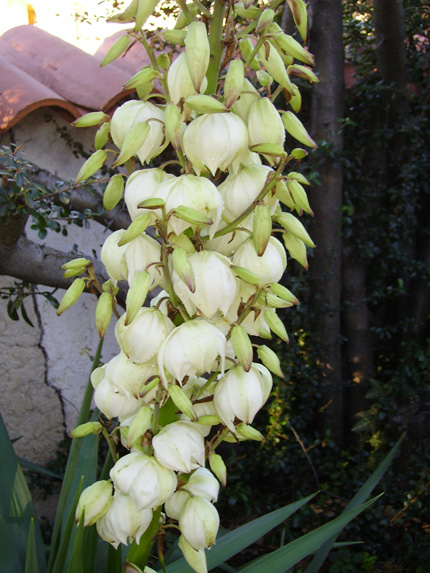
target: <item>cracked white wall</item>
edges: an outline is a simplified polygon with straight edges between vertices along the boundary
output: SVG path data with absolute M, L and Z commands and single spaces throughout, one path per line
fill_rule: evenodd
M 2 334 L 0 341 L 0 409 L 11 438 L 19 440 L 14 444 L 17 454 L 42 465 L 55 456 L 57 445 L 63 437 L 65 429 L 69 433 L 74 427 L 91 366 L 90 356 L 94 355 L 98 342 L 94 317 L 96 300 L 93 295 L 83 294 L 80 300 L 58 318 L 55 310 L 43 297 L 27 298 L 24 305 L 35 328 L 28 326 L 21 317 L 18 322 L 11 321 L 6 312 L 6 301 L 0 300 L 0 326 Z M 44 112 L 40 111 L 32 114 L 15 128 L 15 140 L 17 144 L 24 143 L 23 151 L 27 160 L 67 180 L 74 178 L 84 160 L 75 158 L 65 139 L 60 139 L 54 124 L 45 121 Z M 43 242 L 52 247 L 68 253 L 76 243 L 78 249 L 92 257 L 92 248 L 99 254 L 106 235 L 104 228 L 95 222 L 91 222 L 90 229 L 82 229 L 70 224 L 68 238 L 51 231 Z M 114 317 L 104 342 L 102 358 L 105 362 L 120 351 L 114 337 Z M 0 286 L 13 286 L 13 278 L 0 276 Z M 30 223 L 25 232 L 31 240 L 39 241 L 35 232 L 29 229 Z M 61 128 L 69 129 L 68 124 L 58 116 L 54 119 Z M 62 298 L 64 291 L 58 290 L 55 295 L 58 300 Z M 87 136 L 86 147 L 91 139 Z

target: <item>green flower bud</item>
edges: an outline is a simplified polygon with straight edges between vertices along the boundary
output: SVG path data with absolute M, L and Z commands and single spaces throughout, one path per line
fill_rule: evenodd
M 151 198 L 149 199 L 148 199 L 138 203 L 137 207 L 139 208 L 150 209 L 157 209 L 165 207 L 165 202 L 163 199 L 159 198 Z
M 170 397 L 177 408 L 191 420 L 196 421 L 197 417 L 192 403 L 190 399 L 184 391 L 178 385 L 173 385 L 168 387 L 168 392 Z
M 126 317 L 125 326 L 129 325 L 133 320 L 144 303 L 149 289 L 150 281 L 150 275 L 145 271 L 138 271 L 136 274 L 127 294 L 126 301 Z
M 221 456 L 215 453 L 211 453 L 209 457 L 209 464 L 212 471 L 216 476 L 223 486 L 225 486 L 227 482 L 227 473 L 226 466 Z
M 149 213 L 143 213 L 136 217 L 125 232 L 118 244 L 119 247 L 123 246 L 130 242 L 137 237 L 142 234 L 151 223 L 153 219 Z
M 267 8 L 261 14 L 257 22 L 257 24 L 255 30 L 256 33 L 259 34 L 268 26 L 272 23 L 274 18 L 275 14 L 274 10 Z
M 123 35 L 115 41 L 113 45 L 109 49 L 105 56 L 100 65 L 102 67 L 110 63 L 119 57 L 127 48 L 130 42 L 130 37 L 127 35 Z
M 221 421 L 219 417 L 215 415 L 205 415 L 198 417 L 197 421 L 199 425 L 206 426 L 215 426 L 221 424 Z
M 73 439 L 77 438 L 81 438 L 93 434 L 98 434 L 102 428 L 102 425 L 98 422 L 87 422 L 76 427 L 70 434 Z
M 166 134 L 167 138 L 171 141 L 172 145 L 175 150 L 179 150 L 181 147 L 181 138 L 182 126 L 186 127 L 181 120 L 181 113 L 179 109 L 176 105 L 172 104 L 168 104 L 165 109 L 165 126 Z
M 180 235 L 174 235 L 170 236 L 170 242 L 171 244 L 184 250 L 188 255 L 192 254 L 196 251 L 194 246 L 192 242 L 186 235 L 182 234 Z
M 286 184 L 285 181 L 282 180 L 277 183 L 276 188 L 276 196 L 281 202 L 292 210 L 296 209 L 295 208 L 295 204 Z
M 257 430 L 249 425 L 243 423 L 236 426 L 235 431 L 239 439 L 246 440 L 264 441 L 264 436 Z
M 294 180 L 287 179 L 287 187 L 290 194 L 294 202 L 297 211 L 300 215 L 304 211 L 313 216 L 314 214 L 310 206 L 306 191 L 303 187 L 298 181 Z
M 291 156 L 296 159 L 299 160 L 303 159 L 304 158 L 308 155 L 307 151 L 301 148 L 296 148 L 291 151 Z
M 80 270 L 80 272 L 83 272 L 90 262 L 88 259 L 84 258 L 78 258 L 70 261 L 62 266 L 61 268 L 65 270 L 70 269 L 76 270 Z
M 282 285 L 278 283 L 273 283 L 270 287 L 271 291 L 276 295 L 293 304 L 298 305 L 299 301 L 292 292 Z
M 307 34 L 307 10 L 305 2 L 302 0 L 287 0 L 287 2 L 291 11 L 297 28 L 304 42 L 306 42 Z
M 101 112 L 91 112 L 86 114 L 75 120 L 72 124 L 75 127 L 88 127 L 100 125 L 104 121 L 109 120 L 109 116 L 104 113 L 105 112 L 99 111 Z
M 277 215 L 277 221 L 283 228 L 310 247 L 312 248 L 316 247 L 302 223 L 293 215 L 289 213 L 282 212 L 278 217 Z
M 293 37 L 286 34 L 281 34 L 276 37 L 277 44 L 285 54 L 305 63 L 309 65 L 315 65 L 314 56 L 307 51 L 300 43 L 296 41 Z
M 124 177 L 120 174 L 114 174 L 111 178 L 105 189 L 103 196 L 103 205 L 105 209 L 109 211 L 115 207 L 119 202 L 122 199 L 124 187 Z
M 255 206 L 253 217 L 253 237 L 254 243 L 258 256 L 262 256 L 265 251 L 271 235 L 272 229 L 272 222 L 270 206 L 265 204 Z
M 170 66 L 171 60 L 168 53 L 163 52 L 157 56 L 157 63 L 160 68 L 164 70 L 168 70 Z
M 144 100 L 147 96 L 153 92 L 154 88 L 154 82 L 152 81 L 140 86 L 139 85 L 136 89 L 137 94 L 140 100 Z
M 253 350 L 251 342 L 249 337 L 244 327 L 239 325 L 233 327 L 231 334 L 231 342 L 235 353 L 244 371 L 247 372 L 251 369 L 253 360 Z
M 202 213 L 193 208 L 181 205 L 172 210 L 172 214 L 181 219 L 191 224 L 196 225 L 212 225 L 213 221 Z
M 231 269 L 239 278 L 245 282 L 254 286 L 258 286 L 259 282 L 259 279 L 257 275 L 248 269 L 247 268 L 234 265 L 232 265 Z
M 286 89 L 288 93 L 293 93 L 293 90 L 291 82 L 286 70 L 285 65 L 281 57 L 273 45 L 269 42 L 262 46 L 259 52 L 260 63 L 264 66 L 266 70 L 275 80 L 279 84 Z
M 268 325 L 272 332 L 287 343 L 289 342 L 289 338 L 286 330 L 284 325 L 281 320 L 277 315 L 275 311 L 271 310 L 266 310 L 264 313 L 264 317 Z
M 188 21 L 187 17 L 182 10 L 179 13 L 177 20 L 174 27 L 174 30 L 181 30 L 187 26 L 188 25 Z M 186 6 L 189 12 L 192 19 L 194 19 L 196 16 L 198 12 L 198 7 L 192 2 L 186 4 Z
M 210 49 L 208 36 L 205 24 L 202 22 L 192 22 L 189 26 L 185 42 L 186 50 L 186 59 L 187 65 L 193 85 L 197 92 L 200 92 L 201 86 L 209 65 L 210 53 Z
M 162 35 L 165 41 L 173 44 L 177 44 L 181 46 L 185 45 L 185 41 L 187 33 L 185 30 L 178 30 L 174 29 L 172 30 L 166 30 L 162 32 Z
M 307 271 L 308 265 L 306 247 L 303 241 L 297 238 L 293 235 L 289 233 L 284 233 L 283 238 L 285 246 L 289 253 L 291 257 L 300 263 Z
M 107 142 L 108 142 L 110 135 L 110 123 L 108 122 L 104 122 L 97 131 L 95 135 L 94 142 L 94 146 L 96 150 L 102 149 Z
M 64 295 L 57 311 L 57 315 L 59 316 L 66 310 L 76 302 L 82 293 L 85 287 L 85 281 L 80 278 L 76 278 L 73 282 Z
M 272 76 L 265 71 L 263 70 L 258 70 L 256 74 L 258 81 L 261 86 L 266 87 L 266 88 L 271 86 L 273 82 L 273 80 Z
M 285 127 L 286 131 L 301 143 L 310 147 L 315 148 L 318 146 L 310 136 L 301 121 L 297 117 L 293 112 L 287 111 L 282 116 L 282 120 Z
M 90 177 L 96 173 L 104 164 L 107 158 L 106 152 L 100 149 L 99 149 L 89 157 L 81 167 L 75 180 L 76 184 Z
M 227 111 L 227 110 L 223 103 L 220 102 L 211 96 L 205 95 L 198 95 L 191 95 L 185 100 L 185 104 L 191 109 L 201 114 L 212 113 L 218 113 Z
M 239 41 L 239 47 L 243 58 L 245 62 L 247 62 L 254 50 L 254 46 L 249 38 L 244 38 Z M 257 54 L 249 63 L 249 66 L 255 71 L 259 71 L 260 69 L 258 58 Z
M 112 311 L 113 300 L 112 295 L 104 291 L 99 298 L 97 303 L 95 315 L 96 317 L 96 327 L 100 338 L 104 338 L 111 319 Z
M 127 134 L 121 146 L 121 152 L 112 167 L 124 164 L 129 159 L 136 154 L 143 145 L 149 134 L 150 128 L 147 122 L 137 122 L 130 130 Z
M 242 18 L 255 20 L 255 19 L 259 18 L 260 14 L 261 14 L 261 10 L 255 6 L 250 5 L 247 9 L 243 3 L 237 3 L 234 7 L 235 14 Z
M 187 286 L 191 292 L 195 292 L 196 287 L 195 280 L 194 272 L 185 250 L 178 247 L 174 249 L 172 254 L 173 268 L 180 278 Z
M 267 346 L 262 344 L 257 350 L 257 354 L 262 363 L 273 373 L 281 378 L 285 378 L 280 366 L 280 361 L 276 353 Z
M 230 62 L 224 84 L 224 99 L 226 107 L 230 109 L 231 107 L 239 97 L 243 89 L 244 83 L 244 66 L 242 60 L 236 59 Z
M 139 0 L 133 0 L 124 11 L 116 15 L 111 16 L 107 21 L 109 22 L 124 23 L 131 23 L 135 17 L 139 2 Z
M 143 25 L 149 17 L 153 12 L 160 0 L 139 0 L 135 16 L 135 24 L 134 31 L 140 31 Z
M 306 79 L 311 83 L 318 83 L 319 80 L 315 73 L 308 67 L 296 64 L 297 65 L 292 65 L 288 66 L 287 71 L 289 75 L 295 75 L 304 79 Z
M 128 89 L 132 89 L 147 84 L 148 82 L 152 82 L 155 78 L 160 78 L 161 74 L 152 68 L 148 67 L 143 69 L 137 73 L 125 84 L 124 83 L 124 88 Z
M 288 175 L 288 179 L 289 179 L 297 181 L 302 184 L 306 185 L 310 185 L 310 183 L 308 179 L 301 173 L 297 172 L 290 172 Z
M 128 427 L 127 438 L 127 446 L 130 450 L 134 443 L 141 439 L 142 437 L 151 426 L 153 411 L 150 407 L 146 406 L 142 406 L 132 420 Z M 126 421 L 123 425 L 127 426 Z

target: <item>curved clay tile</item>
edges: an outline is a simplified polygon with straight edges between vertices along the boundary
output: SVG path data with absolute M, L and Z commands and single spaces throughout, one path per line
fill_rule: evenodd
M 0 133 L 6 131 L 12 127 L 24 117 L 31 112 L 42 107 L 58 107 L 68 112 L 69 119 L 72 121 L 81 115 L 81 110 L 79 110 L 71 103 L 67 101 L 56 93 L 45 86 L 4 58 L 0 56 Z
M 10 29 L 0 37 L 0 54 L 16 66 L 64 99 L 88 110 L 106 110 L 112 108 L 116 103 L 130 92 L 123 89 L 123 85 L 131 78 L 129 72 L 121 70 L 117 65 L 113 68 L 106 67 L 100 68 L 97 58 L 62 40 L 42 30 L 30 25 Z

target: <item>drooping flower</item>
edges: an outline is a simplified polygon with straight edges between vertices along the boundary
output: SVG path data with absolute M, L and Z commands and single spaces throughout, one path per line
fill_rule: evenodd
M 120 543 L 126 545 L 134 540 L 139 543 L 141 537 L 151 523 L 153 514 L 151 509 L 146 509 L 138 510 L 135 503 L 128 495 L 123 494 L 119 494 L 114 496 L 113 500 L 106 514 L 99 519 L 96 524 L 98 533 L 101 538 L 117 548 Z
M 155 458 L 168 469 L 189 473 L 200 466 L 204 466 L 205 460 L 205 454 L 204 439 L 192 422 L 182 421 L 178 421 L 169 424 L 163 427 L 158 434 L 154 435 L 152 444 L 154 449 Z
M 167 83 L 171 99 L 174 104 L 178 104 L 181 99 L 185 99 L 189 96 L 197 93 L 192 81 L 188 67 L 185 53 L 181 53 L 171 65 L 168 71 L 167 78 Z M 202 93 L 206 90 L 207 84 L 207 79 L 204 77 L 200 90 Z
M 268 399 L 272 386 L 272 378 L 270 372 L 263 365 L 254 363 L 249 372 L 245 372 L 241 366 L 234 367 L 225 374 L 218 382 L 215 388 L 214 397 L 214 403 L 218 415 L 223 422 L 233 433 L 235 428 L 234 421 L 236 418 L 247 424 L 251 424 L 255 416 Z
M 233 259 L 233 263 L 238 266 L 244 267 L 251 270 L 259 279 L 259 286 L 263 287 L 280 280 L 286 268 L 287 262 L 285 251 L 281 243 L 276 238 L 271 237 L 263 255 L 259 256 L 255 248 L 252 238 L 247 239 L 238 249 L 234 255 Z
M 214 113 L 203 115 L 192 121 L 185 130 L 183 137 L 183 145 L 185 154 L 198 174 L 202 171 L 210 171 L 214 176 L 218 169 L 224 171 L 240 156 L 248 149 L 248 132 L 245 124 L 241 118 L 233 113 Z
M 138 216 L 142 214 L 145 210 L 138 207 L 138 204 L 148 199 L 157 197 L 156 192 L 157 187 L 163 182 L 174 177 L 161 169 L 156 168 L 150 169 L 136 171 L 130 175 L 125 186 L 124 199 L 131 218 L 133 220 Z
M 224 334 L 217 328 L 202 318 L 195 318 L 184 323 L 171 332 L 163 344 L 158 354 L 158 364 L 163 383 L 167 386 L 168 382 L 166 372 L 171 375 L 180 382 L 187 376 L 199 376 L 212 370 L 217 358 L 220 362 L 221 370 L 224 371 L 224 366 L 226 347 L 226 339 Z
M 137 509 L 153 508 L 161 505 L 172 495 L 175 490 L 177 483 L 176 474 L 172 471 L 159 463 L 155 458 L 138 452 L 133 452 L 123 457 L 118 460 L 110 472 L 110 476 L 115 485 L 115 489 L 130 496 L 130 497 L 136 504 Z
M 106 480 L 96 482 L 84 490 L 81 495 L 76 510 L 76 521 L 79 522 L 84 512 L 85 512 L 85 526 L 89 526 L 94 524 L 99 519 L 107 512 L 113 499 L 112 496 L 112 484 Z
M 261 98 L 253 102 L 249 110 L 247 121 L 250 145 L 254 145 L 267 143 L 271 143 L 283 146 L 285 139 L 285 129 L 280 116 L 276 108 L 272 103 L 269 98 Z
M 188 542 L 195 550 L 199 550 L 211 547 L 215 543 L 219 525 L 219 516 L 217 511 L 210 501 L 200 496 L 190 497 L 184 505 L 179 518 L 179 527 L 182 534 Z

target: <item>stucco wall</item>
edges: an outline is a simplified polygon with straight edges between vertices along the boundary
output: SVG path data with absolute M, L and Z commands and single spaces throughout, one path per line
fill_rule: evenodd
M 98 337 L 94 323 L 96 301 L 94 296 L 84 293 L 80 300 L 59 318 L 54 309 L 43 297 L 36 297 L 24 304 L 34 325 L 33 329 L 21 319 L 15 323 L 6 316 L 6 301 L 0 300 L 0 327 L 3 334 L 0 340 L 0 377 L 1 393 L 0 408 L 11 438 L 21 438 L 14 444 L 18 454 L 34 462 L 44 464 L 54 457 L 58 442 L 62 439 L 64 430 L 70 432 L 74 426 L 92 362 L 90 357 L 94 355 L 98 342 Z M 84 160 L 73 156 L 71 145 L 79 135 L 81 145 L 88 149 L 92 143 L 93 132 L 71 128 L 65 120 L 58 116 L 39 110 L 31 114 L 14 128 L 13 136 L 17 145 L 23 144 L 22 152 L 27 160 L 66 180 L 74 178 Z M 89 230 L 70 225 L 68 238 L 51 231 L 43 242 L 52 247 L 68 253 L 76 243 L 78 249 L 90 256 L 93 248 L 98 254 L 106 236 L 105 228 L 92 221 Z M 119 352 L 114 336 L 113 320 L 105 340 L 102 357 L 105 362 Z M 30 229 L 30 222 L 25 230 L 29 239 L 40 242 L 35 232 Z M 9 286 L 14 280 L 9 277 L 0 277 L 0 286 Z M 9 143 L 10 135 L 4 134 L 0 141 L 1 145 Z M 59 290 L 54 294 L 59 301 L 63 297 L 64 291 Z

